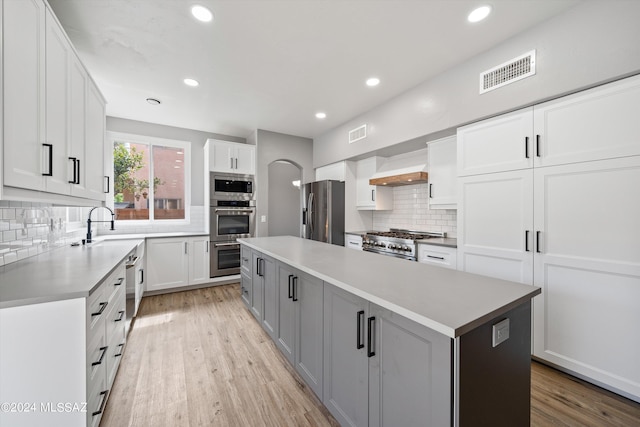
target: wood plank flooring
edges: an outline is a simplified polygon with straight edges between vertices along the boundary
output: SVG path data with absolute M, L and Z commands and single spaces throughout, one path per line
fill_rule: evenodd
M 146 426 L 335 426 L 339 425 L 302 381 L 241 302 L 239 284 L 234 284 L 143 298 L 137 318 L 131 330 L 123 359 L 101 423 L 101 427 Z M 535 362 L 532 366 L 532 389 L 531 426 L 640 426 L 640 405 Z

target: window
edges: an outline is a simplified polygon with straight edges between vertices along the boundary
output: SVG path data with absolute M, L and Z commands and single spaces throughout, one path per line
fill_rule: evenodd
M 188 142 L 133 135 L 110 133 L 113 150 L 114 184 L 113 194 L 114 210 L 117 220 L 142 221 L 166 221 L 170 220 L 189 221 L 190 173 L 190 159 Z

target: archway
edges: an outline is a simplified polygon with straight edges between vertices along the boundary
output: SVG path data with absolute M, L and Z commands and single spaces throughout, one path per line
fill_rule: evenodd
M 302 174 L 302 168 L 296 164 L 286 159 L 271 162 L 268 167 L 268 216 L 269 220 L 268 227 L 268 236 L 280 236 L 285 235 L 300 236 L 301 207 L 300 200 L 300 189 Z

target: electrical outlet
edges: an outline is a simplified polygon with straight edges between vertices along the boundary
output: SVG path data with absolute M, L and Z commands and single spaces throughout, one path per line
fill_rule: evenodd
M 264 223 L 266 222 L 266 215 L 262 215 L 261 218 L 261 222 Z
M 492 326 L 492 347 L 495 347 L 505 341 L 509 338 L 509 328 L 510 324 L 509 317 L 503 320 Z

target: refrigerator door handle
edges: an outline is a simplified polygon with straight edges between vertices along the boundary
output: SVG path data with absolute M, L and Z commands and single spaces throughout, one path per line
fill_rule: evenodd
M 309 225 L 309 230 L 310 234 L 309 238 L 313 239 L 314 230 L 313 217 L 314 211 L 313 213 L 314 207 L 313 208 L 314 198 L 314 193 L 309 193 L 309 194 L 307 206 L 307 221 Z

